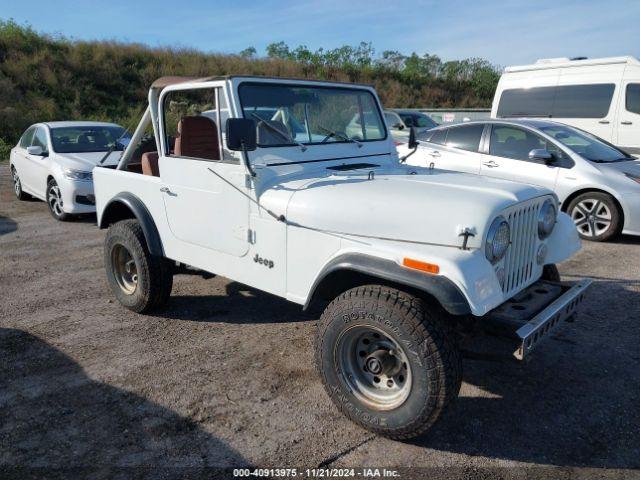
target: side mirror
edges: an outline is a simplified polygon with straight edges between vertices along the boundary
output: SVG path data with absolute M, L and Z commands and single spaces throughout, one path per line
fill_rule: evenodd
M 418 145 L 418 143 L 416 139 L 416 131 L 414 127 L 411 127 L 409 133 L 408 148 L 412 150 L 417 149 Z
M 528 156 L 530 160 L 535 160 L 542 161 L 547 164 L 555 163 L 556 159 L 554 155 L 545 149 L 534 149 L 529 152 Z
M 241 118 L 229 118 L 226 122 L 226 139 L 228 150 L 237 151 L 253 151 L 257 148 L 256 125 L 254 120 Z
M 44 153 L 42 147 L 38 146 L 31 146 L 27 147 L 27 154 L 35 156 L 44 156 Z

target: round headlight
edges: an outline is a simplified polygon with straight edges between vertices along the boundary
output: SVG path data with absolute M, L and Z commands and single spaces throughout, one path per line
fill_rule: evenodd
M 552 232 L 557 219 L 557 210 L 553 201 L 549 199 L 544 202 L 538 214 L 538 235 L 541 240 L 546 239 Z
M 510 227 L 507 221 L 502 216 L 498 216 L 492 223 L 489 229 L 485 249 L 485 255 L 488 260 L 493 263 L 498 262 L 505 255 L 510 243 Z

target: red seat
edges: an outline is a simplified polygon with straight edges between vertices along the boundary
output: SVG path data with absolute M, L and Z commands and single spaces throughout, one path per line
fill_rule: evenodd
M 141 158 L 142 172 L 145 175 L 147 175 L 159 177 L 159 157 L 158 152 L 154 151 L 144 153 Z
M 207 159 L 210 160 L 220 160 L 220 154 L 218 140 L 218 132 L 216 123 L 208 117 L 200 116 L 186 116 L 181 119 L 178 124 L 174 151 L 176 156 L 182 156 Z

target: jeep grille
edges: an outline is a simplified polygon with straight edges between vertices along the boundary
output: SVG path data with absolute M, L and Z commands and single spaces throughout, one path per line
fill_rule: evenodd
M 539 241 L 537 231 L 537 223 L 538 213 L 543 203 L 549 197 L 541 197 L 529 201 L 520 203 L 506 210 L 503 214 L 509 223 L 511 230 L 511 245 L 506 254 L 504 263 L 505 275 L 503 290 L 507 298 L 516 293 L 536 279 L 535 274 L 539 274 L 543 266 L 536 265 L 536 252 Z

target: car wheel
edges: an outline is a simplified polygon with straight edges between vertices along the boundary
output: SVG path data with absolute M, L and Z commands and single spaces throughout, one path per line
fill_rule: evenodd
M 455 336 L 448 330 L 446 314 L 438 308 L 428 308 L 421 299 L 391 288 L 371 285 L 354 288 L 344 293 L 330 304 L 321 316 L 316 343 L 316 363 L 325 389 L 337 407 L 352 421 L 375 433 L 396 439 L 408 439 L 421 435 L 433 425 L 445 409 L 458 395 L 461 383 L 461 355 L 455 343 Z
M 549 264 L 543 266 L 542 280 L 545 280 L 553 282 L 561 282 L 561 277 L 558 269 L 555 264 Z
M 30 195 L 26 193 L 22 190 L 22 186 L 21 181 L 15 168 L 12 165 L 11 169 L 11 173 L 14 186 L 14 192 L 18 200 L 26 200 L 30 198 Z
M 63 200 L 60 188 L 54 179 L 50 179 L 47 185 L 46 200 L 51 215 L 57 220 L 62 221 L 66 221 L 70 219 L 71 215 L 63 211 Z
M 152 255 L 149 251 L 141 226 L 136 219 L 128 219 L 116 223 L 110 226 L 105 239 L 104 260 L 108 282 L 113 292 L 120 303 L 127 308 L 135 312 L 142 313 L 163 305 L 167 302 L 171 292 L 173 283 L 173 266 L 168 260 L 162 257 Z
M 605 241 L 614 237 L 620 233 L 621 227 L 621 213 L 616 203 L 610 195 L 598 192 L 591 192 L 580 195 L 571 201 L 567 210 L 574 222 L 581 238 L 593 241 Z

